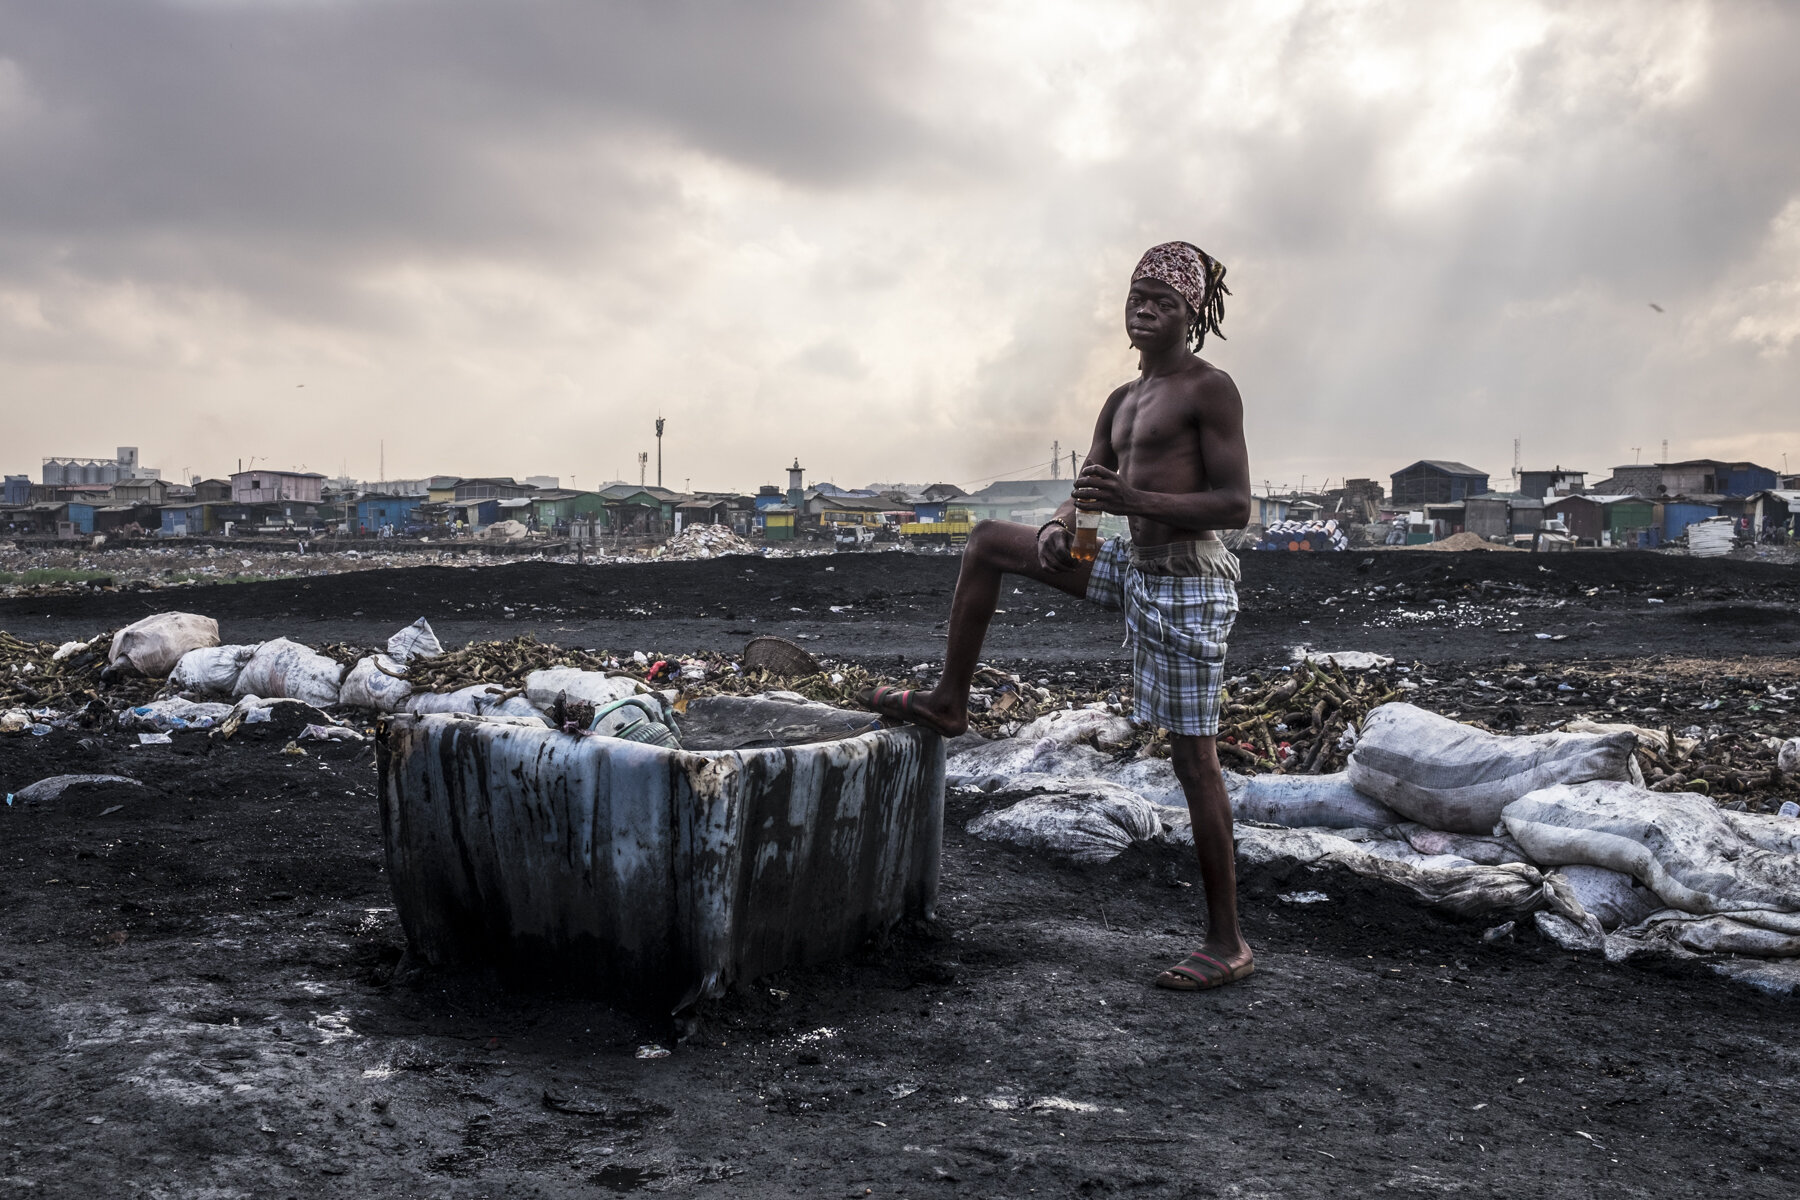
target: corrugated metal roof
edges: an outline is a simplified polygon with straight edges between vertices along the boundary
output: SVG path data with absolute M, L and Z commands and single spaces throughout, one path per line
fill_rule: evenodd
M 1421 460 L 1395 474 L 1399 474 L 1418 466 L 1428 466 L 1452 475 L 1487 476 L 1487 472 L 1479 470 L 1462 463 L 1450 460 Z

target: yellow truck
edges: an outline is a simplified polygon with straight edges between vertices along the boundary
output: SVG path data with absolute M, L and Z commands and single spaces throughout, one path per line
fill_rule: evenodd
M 960 545 L 965 543 L 975 521 L 972 510 L 952 506 L 946 509 L 942 520 L 931 522 L 908 522 L 900 524 L 899 531 L 902 540 L 924 544 L 937 544 Z

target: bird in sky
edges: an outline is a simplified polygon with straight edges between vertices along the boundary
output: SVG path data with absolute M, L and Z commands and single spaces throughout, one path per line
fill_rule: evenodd
M 1648 306 L 1660 314 L 1666 311 L 1658 304 L 1654 302 L 1650 302 Z

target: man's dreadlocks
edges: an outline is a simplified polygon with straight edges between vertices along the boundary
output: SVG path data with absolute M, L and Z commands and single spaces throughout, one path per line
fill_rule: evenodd
M 1208 331 L 1216 335 L 1222 340 L 1226 339 L 1219 327 L 1224 315 L 1224 296 L 1231 294 L 1225 282 L 1226 267 L 1204 251 L 1190 243 L 1183 243 L 1196 251 L 1204 267 L 1206 275 L 1205 293 L 1200 311 L 1196 312 L 1188 330 L 1188 340 L 1195 351 L 1201 349 Z

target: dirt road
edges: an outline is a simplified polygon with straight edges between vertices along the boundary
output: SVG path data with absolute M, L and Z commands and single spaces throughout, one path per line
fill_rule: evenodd
M 0 740 L 0 790 L 59 772 L 118 772 L 144 781 L 0 810 L 0 1120 L 5 1130 L 0 1196 L 589 1196 L 661 1191 L 720 1196 L 1306 1196 L 1468 1194 L 1531 1197 L 1795 1194 L 1790 1115 L 1800 1101 L 1799 1008 L 1683 968 L 1619 968 L 1444 920 L 1358 880 L 1330 873 L 1245 879 L 1245 920 L 1260 973 L 1216 995 L 1174 996 L 1146 984 L 1200 938 L 1198 873 L 1173 852 L 1138 850 L 1103 868 L 1074 868 L 975 841 L 960 831 L 983 799 L 952 796 L 937 925 L 901 931 L 847 964 L 760 980 L 705 1010 L 696 1026 L 409 968 L 385 889 L 369 751 L 353 744 L 282 756 L 283 737 L 178 735 L 173 746 L 143 747 L 114 730 Z M 0 604 L 0 627 L 27 637 L 93 632 L 158 607 L 217 614 L 228 638 L 371 639 L 424 612 L 449 640 L 535 630 L 547 640 L 671 651 L 742 643 L 741 629 L 818 633 L 814 648 L 875 660 L 934 658 L 952 561 L 889 555 L 581 570 L 528 564 Z M 1664 650 L 1793 674 L 1795 574 L 1624 556 L 1569 556 L 1544 577 L 1529 556 L 1393 555 L 1250 559 L 1237 660 L 1272 663 L 1298 638 L 1464 666 L 1512 656 L 1554 660 Z M 1108 670 L 1117 626 L 1044 589 L 1011 596 L 997 653 Z M 1282 901 L 1299 889 L 1326 893 L 1322 904 Z

